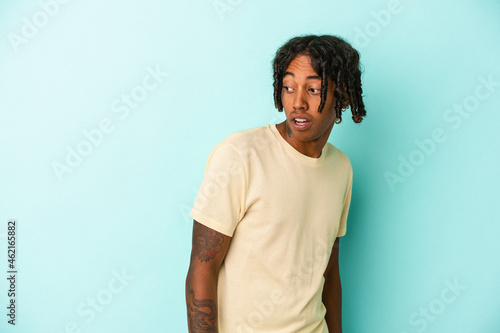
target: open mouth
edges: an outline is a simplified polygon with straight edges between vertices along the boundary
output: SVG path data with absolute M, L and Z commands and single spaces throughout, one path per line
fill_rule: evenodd
M 292 126 L 297 129 L 299 130 L 303 130 L 308 128 L 311 124 L 311 122 L 304 118 L 294 118 L 292 121 Z

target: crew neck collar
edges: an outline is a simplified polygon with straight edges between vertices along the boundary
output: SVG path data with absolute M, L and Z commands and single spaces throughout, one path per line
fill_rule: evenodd
M 322 149 L 321 155 L 317 158 L 310 157 L 301 153 L 288 143 L 282 136 L 278 130 L 275 124 L 269 124 L 267 126 L 287 152 L 304 163 L 308 165 L 319 165 L 323 163 L 326 157 L 327 144 L 324 145 Z

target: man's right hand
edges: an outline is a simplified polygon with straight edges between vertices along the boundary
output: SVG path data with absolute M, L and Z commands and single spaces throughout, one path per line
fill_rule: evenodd
M 232 238 L 207 227 L 194 220 L 193 228 L 192 249 L 189 269 L 186 280 L 186 299 L 188 319 L 189 333 L 218 333 L 217 304 L 217 283 L 219 270 L 228 250 L 231 239 Z

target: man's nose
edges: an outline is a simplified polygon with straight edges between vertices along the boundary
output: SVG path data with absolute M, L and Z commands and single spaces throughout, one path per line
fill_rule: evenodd
M 304 96 L 305 92 L 303 89 L 298 89 L 294 97 L 293 105 L 294 109 L 306 109 L 307 105 L 305 95 Z

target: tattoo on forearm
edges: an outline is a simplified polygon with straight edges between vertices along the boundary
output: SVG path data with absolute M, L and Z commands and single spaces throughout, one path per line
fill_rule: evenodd
M 195 237 L 195 242 L 193 247 L 192 256 L 197 258 L 202 262 L 207 262 L 210 260 L 215 258 L 218 253 L 222 251 L 222 245 L 224 241 L 223 234 L 220 233 L 205 227 L 197 222 L 196 222 L 194 226 L 193 237 Z
M 287 122 L 285 122 L 286 130 L 289 137 L 291 137 L 292 132 L 291 131 L 291 130 L 288 125 Z
M 218 333 L 217 324 L 217 306 L 215 301 L 211 299 L 206 299 L 200 300 L 196 299 L 194 293 L 193 289 L 188 286 L 188 300 L 187 304 L 188 318 L 189 328 L 191 333 L 197 333 L 201 332 L 206 333 Z M 205 311 L 201 311 L 202 308 L 210 309 L 208 313 Z

